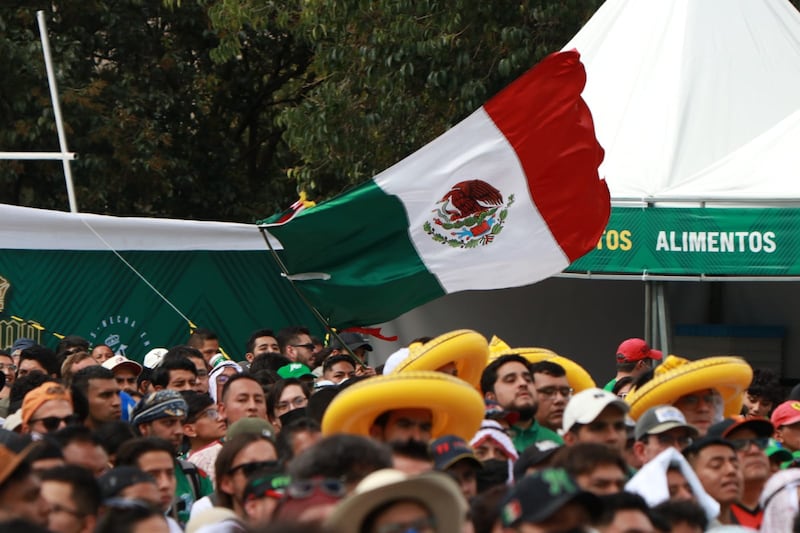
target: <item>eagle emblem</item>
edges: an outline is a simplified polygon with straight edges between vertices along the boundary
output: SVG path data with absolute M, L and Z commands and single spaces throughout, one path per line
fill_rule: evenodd
M 508 209 L 514 202 L 514 195 L 509 195 L 505 202 L 502 193 L 492 185 L 482 180 L 473 179 L 456 183 L 436 204 L 433 219 L 425 222 L 423 229 L 435 241 L 452 247 L 469 248 L 490 244 L 501 231 L 508 215 Z

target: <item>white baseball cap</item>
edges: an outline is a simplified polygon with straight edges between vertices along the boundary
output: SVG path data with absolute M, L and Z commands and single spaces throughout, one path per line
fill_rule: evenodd
M 102 366 L 113 371 L 117 369 L 121 370 L 125 368 L 129 369 L 138 376 L 142 370 L 142 366 L 138 363 L 129 359 L 122 355 L 115 355 L 102 363 Z
M 622 399 L 611 392 L 596 388 L 588 388 L 574 395 L 569 401 L 564 411 L 562 425 L 562 434 L 566 433 L 576 424 L 588 424 L 594 421 L 606 407 L 613 405 L 617 407 L 626 415 L 629 410 L 629 405 Z
M 145 356 L 143 360 L 144 366 L 148 368 L 153 369 L 159 366 L 168 351 L 166 348 L 154 348 L 148 352 Z

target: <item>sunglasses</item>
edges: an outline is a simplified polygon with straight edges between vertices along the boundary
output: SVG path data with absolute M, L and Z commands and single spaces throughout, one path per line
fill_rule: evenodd
M 29 424 L 41 422 L 44 428 L 49 432 L 57 430 L 62 422 L 67 426 L 76 424 L 80 422 L 78 415 L 73 414 L 65 417 L 59 417 L 53 416 L 34 419 L 29 420 Z
M 307 343 L 303 344 L 292 344 L 291 346 L 295 347 L 299 347 L 308 349 L 310 351 L 314 351 L 315 347 L 316 346 L 312 343 Z
M 749 449 L 753 444 L 760 450 L 766 449 L 769 443 L 769 439 L 765 437 L 759 437 L 761 438 L 741 439 L 730 439 L 729 441 L 737 451 L 743 451 Z
M 258 461 L 256 462 L 243 463 L 231 468 L 228 472 L 229 475 L 234 475 L 240 469 L 246 477 L 248 477 L 257 471 L 264 469 L 277 469 L 279 465 L 279 461 Z
M 295 499 L 306 499 L 312 496 L 318 490 L 330 496 L 341 498 L 346 495 L 346 488 L 344 482 L 339 479 L 325 478 L 317 479 L 299 480 L 293 481 L 286 487 L 285 492 L 288 497 Z

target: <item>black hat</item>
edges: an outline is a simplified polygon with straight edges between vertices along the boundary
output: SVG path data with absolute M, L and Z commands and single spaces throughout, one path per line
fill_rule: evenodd
M 115 497 L 119 495 L 121 491 L 128 487 L 141 483 L 156 483 L 152 476 L 133 466 L 118 466 L 108 471 L 99 477 L 98 480 L 104 500 Z
M 430 445 L 431 454 L 434 460 L 434 469 L 440 471 L 444 471 L 458 462 L 462 460 L 466 460 L 473 464 L 478 468 L 482 468 L 482 464 L 475 455 L 473 450 L 465 440 L 455 435 L 445 435 L 433 441 Z
M 345 344 L 350 351 L 354 351 L 358 348 L 363 347 L 368 351 L 373 351 L 373 347 L 363 335 L 355 332 L 344 332 L 338 335 L 340 336 L 342 342 L 340 342 L 338 338 L 334 338 L 330 345 L 330 348 L 342 350 Z
M 575 502 L 581 504 L 593 519 L 598 518 L 602 511 L 602 503 L 598 496 L 579 488 L 574 479 L 562 468 L 548 468 L 524 477 L 510 491 L 504 500 L 501 509 L 501 519 L 504 527 L 514 527 L 523 522 L 534 523 L 541 523 L 546 521 L 568 503 Z

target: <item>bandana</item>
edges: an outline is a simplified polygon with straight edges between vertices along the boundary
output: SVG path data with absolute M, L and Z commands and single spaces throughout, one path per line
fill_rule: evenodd
M 136 405 L 131 415 L 131 423 L 134 427 L 144 423 L 151 422 L 155 420 L 170 417 L 176 417 L 185 418 L 188 410 L 187 404 L 179 392 L 173 390 L 165 389 L 147 395 Z

